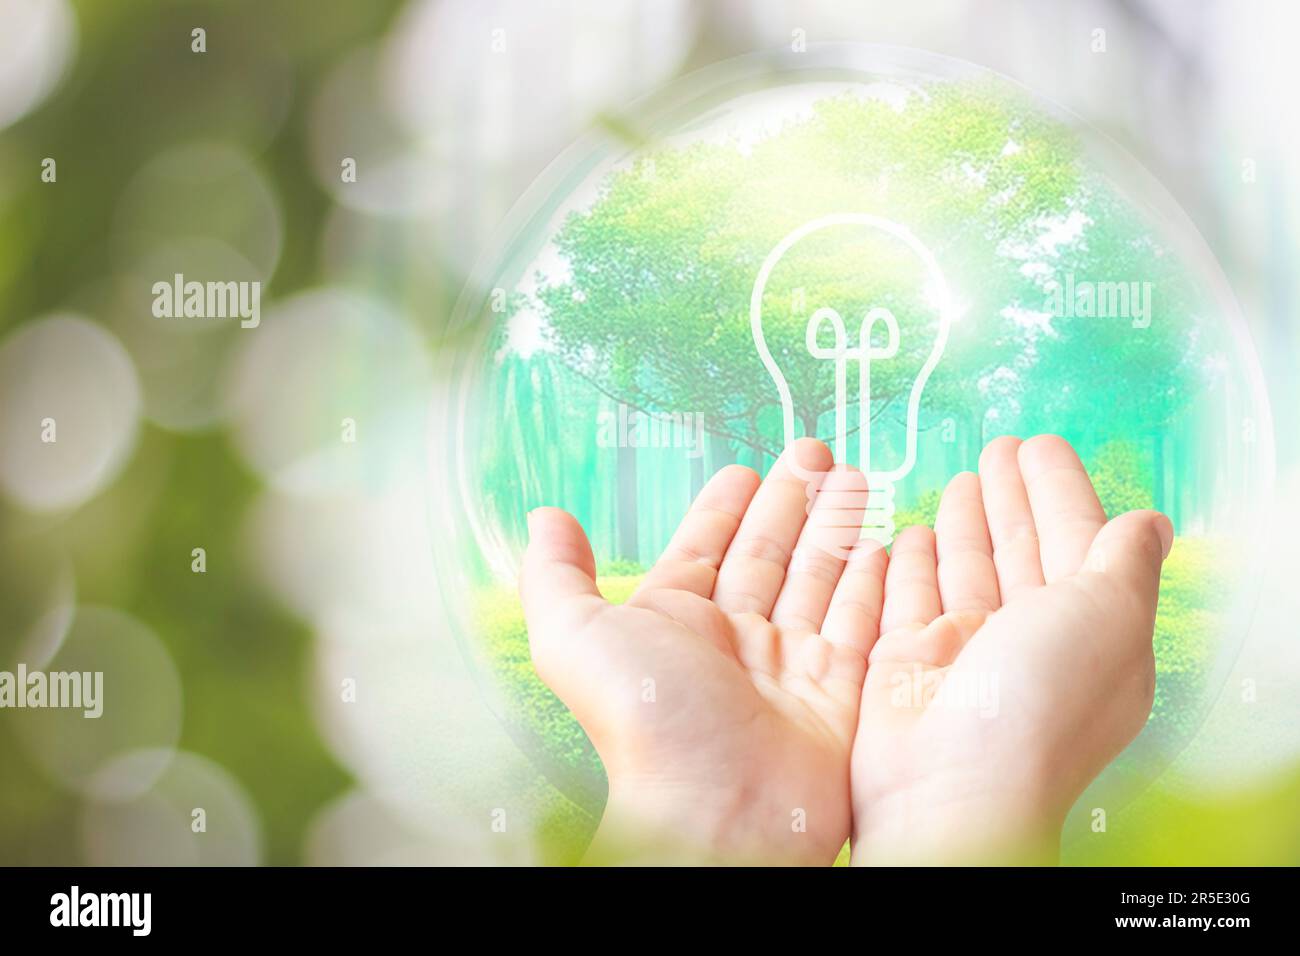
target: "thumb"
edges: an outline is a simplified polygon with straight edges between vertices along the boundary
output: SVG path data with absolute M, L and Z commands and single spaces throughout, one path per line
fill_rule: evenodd
M 1118 579 L 1144 598 L 1148 598 L 1153 608 L 1158 592 L 1161 567 L 1172 547 L 1174 536 L 1171 520 L 1158 511 L 1140 510 L 1123 514 L 1109 521 L 1095 536 L 1081 570 L 1103 573 Z
M 596 584 L 594 555 L 584 531 L 576 519 L 561 509 L 545 507 L 536 509 L 528 514 L 529 543 L 524 557 L 520 580 L 520 592 L 531 641 L 535 640 L 534 633 L 553 630 L 549 625 L 558 625 L 565 630 L 579 628 L 586 618 L 604 603 Z

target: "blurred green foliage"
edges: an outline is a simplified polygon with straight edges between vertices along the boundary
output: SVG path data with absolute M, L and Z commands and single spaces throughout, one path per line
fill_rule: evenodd
M 383 36 L 402 0 L 322 4 L 312 0 L 228 0 L 104 2 L 76 0 L 78 51 L 60 88 L 38 110 L 0 134 L 0 332 L 53 310 L 72 307 L 99 316 L 110 310 L 113 274 L 123 259 L 115 244 L 114 217 L 125 186 L 159 152 L 188 143 L 230 143 L 252 154 L 274 191 L 283 226 L 283 247 L 268 295 L 280 296 L 318 281 L 316 255 L 329 201 L 308 170 L 311 95 L 329 68 L 350 51 Z M 73 560 L 78 601 L 115 606 L 137 618 L 160 637 L 180 673 L 184 706 L 180 747 L 215 760 L 250 794 L 261 825 L 265 863 L 300 863 L 303 837 L 314 813 L 349 787 L 350 779 L 321 742 L 310 708 L 311 631 L 272 602 L 246 562 L 241 523 L 260 486 L 217 430 L 186 437 L 146 424 L 130 465 L 107 490 L 71 514 L 53 520 L 34 518 L 0 503 L 0 542 L 10 549 L 63 548 Z M 75 822 L 79 799 L 42 775 L 0 719 L 0 864 L 74 864 L 82 861 Z M 43 186 L 36 172 L 45 156 L 58 158 L 58 188 Z M 190 573 L 190 550 L 202 541 L 210 563 L 205 576 Z M 190 30 L 198 24 L 208 32 L 208 53 L 190 53 Z M 0 637 L 19 623 L 0 614 Z
M 1083 839 L 1067 846 L 1061 861 L 1067 865 L 1090 866 L 1295 866 L 1300 854 L 1300 768 L 1291 767 L 1249 786 L 1226 789 L 1216 794 L 1190 797 L 1158 783 L 1108 820 L 1106 833 L 1088 833 Z

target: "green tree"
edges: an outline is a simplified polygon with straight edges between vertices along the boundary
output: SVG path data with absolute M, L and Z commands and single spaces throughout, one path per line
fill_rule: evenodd
M 1087 182 L 1075 206 L 1086 225 L 1067 245 L 1037 260 L 1045 269 L 1039 304 L 1025 303 L 1050 314 L 1048 330 L 1034 338 L 1035 372 L 1024 397 L 1037 425 L 1046 429 L 1098 434 L 1105 441 L 1118 434 L 1150 444 L 1151 452 L 1147 504 L 1162 509 L 1166 470 L 1163 435 L 1166 427 L 1205 379 L 1200 370 L 1205 355 L 1195 320 L 1202 300 L 1176 256 L 1157 242 L 1141 216 L 1100 183 Z M 1073 306 L 1064 310 L 1065 289 L 1075 289 Z
M 654 150 L 608 178 L 592 207 L 570 214 L 554 242 L 568 272 L 539 276 L 538 303 L 551 345 L 571 369 L 609 396 L 649 413 L 705 409 L 715 435 L 769 455 L 783 444 L 777 394 L 755 351 L 749 320 L 749 295 L 763 258 L 791 229 L 825 214 L 847 211 L 871 212 L 907 225 L 937 256 L 952 284 L 973 297 L 966 309 L 994 313 L 1036 287 L 999 249 L 1001 243 L 1026 239 L 1038 218 L 1063 212 L 1077 182 L 1071 139 L 1060 127 L 1026 120 L 1024 110 L 988 89 L 938 85 L 899 108 L 881 100 L 846 94 L 818 101 L 808 116 L 743 149 L 734 143 L 699 142 Z M 883 304 L 897 315 L 902 334 L 899 355 L 872 370 L 871 419 L 900 415 L 912 382 L 933 345 L 936 320 L 919 263 L 898 241 L 845 226 L 810 237 L 793 248 L 773 273 L 763 303 L 764 336 L 790 384 L 803 434 L 829 435 L 835 399 L 834 364 L 808 354 L 803 333 L 812 310 L 827 304 L 842 314 L 852 336 L 867 308 Z M 1008 322 L 992 333 L 959 323 L 926 393 L 929 411 L 983 409 L 982 381 L 1019 349 L 1020 331 Z

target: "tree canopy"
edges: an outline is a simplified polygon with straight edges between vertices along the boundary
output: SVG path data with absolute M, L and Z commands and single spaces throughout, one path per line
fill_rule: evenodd
M 824 97 L 762 137 L 666 142 L 645 150 L 607 177 L 593 203 L 568 215 L 553 241 L 567 268 L 562 276 L 539 274 L 534 306 L 543 319 L 547 344 L 567 367 L 611 398 L 651 414 L 704 410 L 709 430 L 732 442 L 774 455 L 783 443 L 778 395 L 755 350 L 749 319 L 750 293 L 762 261 L 783 235 L 808 221 L 835 212 L 868 212 L 903 224 L 933 252 L 959 302 L 959 318 L 923 399 L 929 416 L 982 416 L 991 406 L 1062 420 L 1094 412 L 1098 387 L 1113 386 L 1132 432 L 1159 425 L 1185 400 L 1196 342 L 1182 315 L 1193 305 L 1178 263 L 1161 248 L 1139 214 L 1080 162 L 1081 149 L 1070 130 L 1001 90 L 982 85 L 937 84 L 898 100 L 851 91 Z M 794 246 L 773 271 L 763 301 L 763 333 L 795 396 L 796 414 L 803 433 L 829 437 L 835 400 L 834 363 L 810 355 L 803 336 L 808 318 L 820 306 L 836 308 L 853 335 L 870 307 L 887 306 L 898 318 L 902 342 L 897 356 L 872 367 L 871 422 L 899 419 L 911 384 L 933 344 L 937 317 L 917 258 L 894 238 L 847 225 L 810 236 Z M 1067 274 L 1096 281 L 1147 281 L 1156 289 L 1154 315 L 1144 328 L 1124 318 L 1050 314 L 1049 290 Z

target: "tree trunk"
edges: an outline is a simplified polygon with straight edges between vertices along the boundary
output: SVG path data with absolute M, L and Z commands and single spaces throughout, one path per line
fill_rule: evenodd
M 976 405 L 975 407 L 966 409 L 967 426 L 965 430 L 966 447 L 963 467 L 967 470 L 977 470 L 979 458 L 983 448 L 983 435 L 984 415 Z
M 804 413 L 799 416 L 803 425 L 804 435 L 808 437 L 818 437 L 817 431 L 819 415 L 811 413 Z
M 1165 458 L 1164 435 L 1157 433 L 1152 436 L 1152 469 L 1153 493 L 1152 497 L 1154 509 L 1163 511 L 1165 506 L 1164 497 L 1166 462 Z
M 625 447 L 625 443 L 620 443 L 617 453 L 617 491 L 618 503 L 617 518 L 618 552 L 620 558 L 639 563 L 637 491 L 637 453 L 635 447 Z
M 736 462 L 736 451 L 730 439 L 709 432 L 707 436 L 708 471 L 710 475 L 715 474 L 725 466 Z

